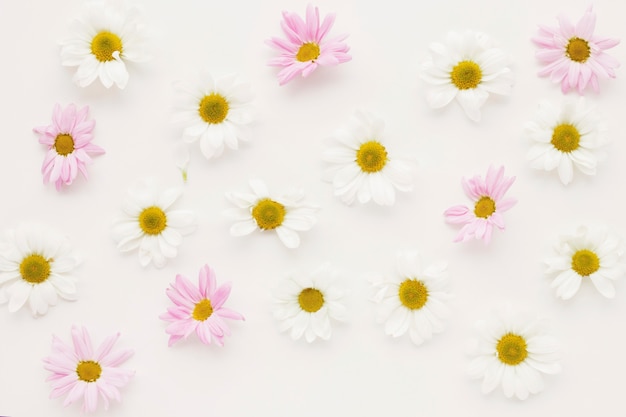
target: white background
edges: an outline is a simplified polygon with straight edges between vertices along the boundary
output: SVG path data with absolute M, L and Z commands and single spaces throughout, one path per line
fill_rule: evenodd
M 435 416 L 624 415 L 623 376 L 626 372 L 624 321 L 626 314 L 626 283 L 617 281 L 617 298 L 606 300 L 587 281 L 571 301 L 556 299 L 542 265 L 559 235 L 571 232 L 580 224 L 605 224 L 622 236 L 625 230 L 623 187 L 626 127 L 622 124 L 626 83 L 621 69 L 617 79 L 601 81 L 601 94 L 587 93 L 609 125 L 608 155 L 594 178 L 575 173 L 574 183 L 563 187 L 556 174 L 532 170 L 524 158 L 529 147 L 521 126 L 533 118 L 540 99 L 562 100 L 559 86 L 535 75 L 540 68 L 531 39 L 539 23 L 554 26 L 561 11 L 577 22 L 589 5 L 583 0 L 542 1 L 461 0 L 421 3 L 400 1 L 319 0 L 320 13 L 337 12 L 333 34 L 348 33 L 353 60 L 279 87 L 275 69 L 265 64 L 275 54 L 263 41 L 280 33 L 281 10 L 305 13 L 306 1 L 246 1 L 154 0 L 145 3 L 145 21 L 151 31 L 152 61 L 129 67 L 131 79 L 125 91 L 94 84 L 82 90 L 71 82 L 73 70 L 60 66 L 58 41 L 68 36 L 68 23 L 80 13 L 80 0 L 20 2 L 0 0 L 0 34 L 3 58 L 0 103 L 3 149 L 0 155 L 2 202 L 1 230 L 13 228 L 23 221 L 53 226 L 66 234 L 84 261 L 76 271 L 80 294 L 78 302 L 61 302 L 37 320 L 26 309 L 13 314 L 0 305 L 0 416 L 25 417 L 80 415 L 80 406 L 62 407 L 62 399 L 51 400 L 41 359 L 49 355 L 52 333 L 69 343 L 72 324 L 87 326 L 96 341 L 121 330 L 118 348 L 133 348 L 136 354 L 123 366 L 136 370 L 136 376 L 122 392 L 123 403 L 113 403 L 108 416 L 236 416 L 405 415 Z M 128 186 L 139 178 L 154 177 L 164 187 L 183 184 L 171 152 L 182 128 L 170 123 L 175 99 L 174 81 L 190 80 L 202 67 L 219 76 L 236 71 L 253 84 L 257 117 L 249 144 L 208 163 L 194 146 L 188 180 L 177 207 L 194 209 L 198 213 L 199 229 L 183 241 L 178 257 L 162 269 L 140 267 L 136 253 L 119 254 L 111 237 L 111 223 L 118 215 Z M 489 316 L 503 302 L 511 302 L 515 308 L 548 318 L 563 347 L 562 374 L 545 377 L 546 389 L 524 402 L 505 398 L 500 389 L 488 395 L 481 394 L 479 381 L 467 378 L 467 341 L 475 336 L 472 323 Z M 395 206 L 382 208 L 373 204 L 346 206 L 333 196 L 331 185 L 322 181 L 322 155 L 328 136 L 360 109 L 376 113 L 387 122 L 385 139 L 391 155 L 414 160 L 414 192 L 399 195 Z M 426 86 L 417 76 L 430 42 L 443 40 L 448 31 L 480 30 L 492 36 L 511 55 L 516 83 L 510 98 L 490 97 L 479 123 L 469 121 L 455 102 L 439 112 L 426 106 Z M 443 332 L 419 348 L 407 338 L 391 339 L 376 322 L 367 273 L 393 274 L 396 251 L 407 248 L 419 249 L 426 259 L 449 262 L 453 312 Z M 280 333 L 272 315 L 271 289 L 290 272 L 305 273 L 327 261 L 342 271 L 350 313 L 348 321 L 335 326 L 331 341 L 308 344 Z M 205 346 L 193 337 L 168 349 L 164 323 L 157 318 L 170 305 L 164 290 L 179 272 L 194 280 L 205 262 L 216 268 L 219 281 L 234 283 L 228 306 L 246 315 L 246 322 L 234 322 L 225 347 Z M 247 180 L 255 177 L 263 179 L 276 194 L 292 186 L 303 187 L 309 200 L 322 206 L 318 222 L 295 251 L 287 249 L 270 233 L 237 238 L 229 236 L 230 221 L 221 214 L 228 206 L 225 191 L 247 191 Z M 40 168 L 45 152 L 31 128 L 50 123 L 53 103 L 88 105 L 97 124 L 94 142 L 108 151 L 89 167 L 90 181 L 80 180 L 60 193 L 41 181 Z M 461 177 L 485 173 L 489 164 L 505 165 L 507 174 L 518 177 L 508 193 L 520 202 L 505 215 L 506 232 L 495 231 L 492 243 L 452 244 L 458 228 L 445 224 L 442 212 L 451 205 L 469 203 L 460 186 Z M 597 35 L 625 38 L 624 6 L 617 0 L 596 0 Z M 609 52 L 624 63 L 624 48 L 621 44 Z

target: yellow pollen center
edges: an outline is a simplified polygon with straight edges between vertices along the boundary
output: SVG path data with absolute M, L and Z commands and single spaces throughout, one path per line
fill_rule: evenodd
M 211 93 L 211 94 L 204 96 L 200 102 L 198 109 L 199 116 L 207 123 L 212 124 L 218 124 L 223 122 L 227 117 L 229 110 L 229 103 L 222 95 L 215 93 Z
M 59 134 L 55 139 L 54 145 L 56 152 L 60 155 L 65 156 L 72 153 L 75 149 L 74 145 L 74 141 L 72 136 L 68 134 Z
M 296 59 L 301 62 L 313 61 L 318 58 L 320 54 L 320 50 L 319 46 L 315 43 L 310 42 L 308 43 L 304 43 L 299 49 L 296 55 Z
M 314 288 L 306 288 L 301 291 L 298 297 L 298 301 L 300 306 L 302 310 L 310 313 L 314 313 L 321 309 L 324 304 L 324 297 L 322 293 L 318 290 Z
M 572 261 L 571 266 L 573 270 L 577 273 L 582 276 L 588 276 L 594 273 L 599 270 L 600 266 L 600 262 L 599 258 L 595 253 L 591 251 L 586 249 L 576 251 L 572 257 Z
M 591 50 L 587 41 L 577 37 L 575 37 L 570 39 L 566 48 L 566 54 L 571 60 L 576 62 L 583 63 L 587 61 L 591 54 Z
M 38 254 L 31 254 L 23 259 L 19 267 L 21 277 L 25 281 L 32 284 L 38 284 L 44 282 L 50 275 L 50 260 L 45 259 L 44 257 Z
M 204 321 L 210 317 L 213 313 L 213 308 L 211 303 L 209 299 L 203 299 L 195 305 L 192 315 L 195 320 L 200 321 Z
M 482 79 L 482 71 L 479 65 L 473 61 L 465 60 L 466 61 L 461 61 L 454 66 L 450 74 L 451 81 L 459 90 L 474 89 L 479 85 Z
M 382 170 L 388 161 L 386 148 L 383 145 L 376 141 L 372 140 L 364 143 L 361 145 L 356 154 L 356 161 L 363 172 L 370 173 L 374 173 Z
M 511 333 L 507 333 L 499 339 L 496 347 L 498 360 L 507 365 L 517 365 L 524 361 L 528 355 L 526 340 L 521 336 Z
M 487 196 L 483 196 L 476 202 L 474 212 L 475 216 L 481 218 L 487 218 L 491 216 L 496 210 L 496 206 L 494 200 Z
M 267 198 L 259 201 L 252 210 L 252 216 L 255 220 L 259 228 L 265 230 L 271 230 L 280 226 L 283 222 L 286 212 L 284 205 Z
M 122 52 L 122 42 L 119 36 L 113 33 L 106 31 L 101 31 L 92 39 L 91 46 L 91 51 L 98 61 L 103 62 L 114 60 L 113 53 L 118 51 L 121 56 Z
M 422 281 L 414 279 L 406 279 L 400 284 L 398 294 L 402 304 L 409 309 L 414 310 L 421 309 L 426 303 L 428 299 L 429 293 L 427 288 Z
M 167 223 L 167 219 L 166 215 L 163 210 L 155 206 L 150 207 L 146 208 L 140 213 L 138 221 L 141 228 L 145 234 L 152 235 L 157 235 L 161 233 L 166 227 Z
M 575 150 L 579 147 L 580 138 L 580 134 L 576 127 L 570 124 L 560 124 L 554 128 L 551 143 L 556 149 L 562 152 L 567 153 L 571 152 Z
M 94 361 L 88 360 L 90 361 L 83 361 L 79 362 L 76 368 L 76 372 L 79 379 L 85 382 L 89 383 L 94 382 L 100 378 L 102 371 L 100 364 Z

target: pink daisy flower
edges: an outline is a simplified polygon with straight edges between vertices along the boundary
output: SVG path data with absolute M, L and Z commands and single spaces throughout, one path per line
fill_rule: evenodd
M 568 18 L 562 15 L 558 17 L 559 27 L 555 28 L 540 25 L 539 34 L 531 40 L 541 48 L 536 54 L 537 58 L 546 66 L 539 72 L 539 76 L 550 76 L 553 82 L 560 82 L 563 93 L 567 93 L 572 88 L 576 88 L 581 95 L 589 83 L 595 91 L 599 91 L 598 77 L 609 78 L 615 78 L 615 69 L 620 66 L 617 60 L 604 52 L 620 43 L 618 39 L 601 37 L 593 34 L 595 28 L 596 16 L 590 6 L 578 23 L 574 26 Z
M 224 345 L 224 337 L 230 334 L 230 330 L 224 319 L 245 320 L 242 315 L 223 306 L 231 291 L 231 284 L 227 283 L 217 287 L 215 272 L 206 264 L 199 272 L 199 285 L 195 286 L 186 278 L 178 273 L 176 280 L 165 293 L 176 306 L 168 308 L 168 312 L 159 317 L 170 323 L 165 332 L 171 335 L 167 345 L 171 346 L 180 339 L 186 339 L 194 330 L 204 344 L 210 344 L 212 339 L 220 346 Z
M 95 412 L 98 405 L 98 397 L 101 396 L 104 403 L 104 409 L 108 409 L 110 399 L 121 401 L 120 393 L 118 389 L 126 385 L 135 372 L 117 367 L 133 355 L 133 351 L 128 349 L 113 352 L 113 347 L 120 335 L 119 333 L 109 337 L 94 351 L 90 336 L 86 329 L 73 326 L 71 331 L 73 344 L 73 349 L 57 337 L 53 336 L 51 356 L 44 359 L 44 368 L 53 373 L 46 380 L 52 382 L 51 398 L 57 398 L 67 394 L 63 404 L 67 406 L 83 397 L 83 412 Z
M 57 102 L 53 108 L 52 125 L 33 128 L 34 132 L 40 135 L 39 142 L 47 146 L 48 150 L 42 165 L 42 171 L 44 182 L 55 182 L 56 189 L 60 190 L 63 184 L 70 185 L 76 177 L 79 171 L 87 178 L 86 165 L 92 161 L 88 154 L 101 154 L 105 153 L 104 149 L 91 143 L 93 137 L 92 132 L 95 126 L 95 120 L 87 120 L 89 109 L 88 105 L 77 111 L 75 104 L 70 104 L 64 110 Z
M 345 34 L 329 39 L 325 39 L 335 20 L 335 14 L 327 14 L 320 26 L 319 12 L 318 8 L 308 4 L 306 14 L 306 22 L 297 14 L 284 11 L 281 26 L 287 39 L 273 38 L 265 42 L 280 51 L 280 56 L 269 60 L 269 66 L 285 67 L 278 73 L 279 85 L 284 85 L 300 73 L 305 77 L 312 73 L 318 66 L 327 66 L 336 65 L 351 60 L 351 56 L 347 54 L 349 47 L 342 41 L 349 35 Z
M 467 196 L 474 201 L 474 209 L 461 205 L 451 207 L 444 212 L 447 223 L 459 224 L 465 224 L 453 242 L 465 242 L 472 238 L 483 239 L 486 245 L 490 241 L 494 225 L 503 231 L 505 227 L 502 213 L 510 209 L 517 201 L 512 198 L 503 198 L 505 194 L 515 180 L 515 177 L 504 177 L 504 166 L 497 170 L 490 165 L 485 179 L 479 176 L 475 176 L 467 181 L 464 177 L 461 184 Z

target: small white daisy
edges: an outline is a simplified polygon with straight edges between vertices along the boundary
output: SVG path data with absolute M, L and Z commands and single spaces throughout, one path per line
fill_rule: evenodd
M 13 312 L 18 310 L 28 302 L 31 311 L 34 316 L 46 314 L 49 306 L 56 305 L 59 296 L 67 300 L 76 300 L 76 280 L 71 274 L 72 270 L 79 264 L 79 259 L 73 254 L 68 241 L 64 236 L 45 228 L 33 225 L 21 225 L 15 229 L 8 230 L 0 247 L 0 303 L 8 302 L 8 311 Z
M 376 291 L 373 301 L 380 303 L 377 321 L 385 324 L 384 330 L 386 334 L 395 337 L 403 336 L 408 330 L 411 339 L 416 345 L 420 345 L 426 340 L 430 339 L 434 333 L 443 332 L 443 319 L 449 315 L 449 310 L 445 302 L 451 297 L 447 291 L 447 277 L 445 264 L 435 264 L 422 268 L 421 260 L 417 252 L 407 252 L 397 253 L 397 273 L 382 281 L 373 283 Z
M 215 79 L 208 72 L 201 75 L 201 81 L 190 89 L 182 86 L 178 87 L 184 97 L 179 106 L 179 110 L 174 117 L 174 121 L 185 125 L 182 138 L 186 143 L 193 143 L 199 140 L 201 152 L 208 159 L 222 155 L 225 145 L 232 150 L 237 150 L 239 146 L 239 140 L 246 140 L 244 128 L 253 121 L 251 101 L 252 95 L 249 83 L 239 80 L 238 76 L 234 74 Z
M 280 321 L 280 332 L 289 330 L 293 340 L 299 339 L 304 335 L 307 342 L 311 343 L 318 337 L 323 340 L 328 340 L 332 334 L 331 320 L 345 320 L 346 307 L 341 303 L 345 292 L 336 286 L 337 272 L 328 265 L 324 264 L 306 276 L 296 275 L 290 276 L 277 287 L 274 293 L 275 304 L 274 317 Z
M 172 188 L 159 192 L 155 184 L 149 180 L 139 182 L 129 190 L 128 196 L 123 205 L 124 215 L 115 222 L 113 228 L 113 236 L 117 243 L 118 249 L 122 252 L 127 252 L 139 248 L 139 263 L 145 267 L 152 261 L 155 266 L 160 268 L 165 265 L 167 258 L 174 258 L 177 254 L 177 248 L 182 244 L 182 237 L 194 231 L 196 227 L 196 217 L 193 211 L 187 210 L 171 210 L 172 206 L 182 193 L 182 188 Z
M 534 142 L 527 155 L 532 167 L 536 169 L 549 171 L 557 169 L 561 182 L 566 185 L 573 180 L 573 166 L 586 175 L 595 175 L 598 158 L 602 155 L 597 149 L 607 143 L 606 126 L 599 118 L 594 108 L 586 106 L 585 99 L 581 97 L 577 100 L 566 100 L 560 109 L 545 100 L 540 103 L 535 121 L 526 123 L 525 128 L 527 136 Z
M 549 258 L 545 261 L 548 267 L 545 272 L 547 277 L 554 277 L 551 287 L 556 289 L 556 296 L 566 300 L 573 297 L 579 289 L 582 282 L 590 280 L 598 291 L 607 298 L 613 298 L 615 294 L 615 289 L 612 282 L 623 277 L 626 271 L 625 265 L 621 262 L 621 258 L 624 253 L 624 248 L 619 238 L 610 234 L 606 228 L 602 227 L 589 228 L 582 226 L 576 230 L 575 234 L 561 237 L 555 247 L 558 256 Z
M 84 13 L 82 17 L 75 20 L 70 27 L 71 38 L 62 42 L 61 57 L 63 66 L 78 67 L 73 80 L 82 88 L 90 85 L 97 77 L 107 89 L 114 84 L 121 89 L 125 88 L 129 78 L 125 62 L 141 62 L 149 59 L 145 52 L 143 33 L 143 26 L 139 20 L 139 11 L 135 6 L 125 5 L 115 6 L 105 1 L 95 0 L 84 3 Z
M 505 396 L 509 398 L 515 395 L 519 399 L 524 400 L 528 398 L 529 394 L 535 394 L 543 390 L 544 386 L 542 374 L 555 374 L 561 371 L 559 349 L 557 341 L 554 337 L 546 333 L 545 324 L 542 320 L 513 313 L 507 310 L 488 320 L 481 320 L 476 322 L 476 328 L 480 336 L 471 353 L 473 357 L 468 367 L 470 377 L 482 380 L 482 392 L 486 394 L 492 391 L 501 384 Z
M 248 182 L 254 194 L 246 193 L 230 192 L 226 193 L 227 199 L 237 207 L 224 211 L 225 215 L 238 221 L 230 228 L 231 236 L 246 236 L 256 230 L 274 230 L 285 246 L 289 248 L 297 248 L 300 243 L 300 238 L 297 232 L 310 230 L 316 222 L 317 207 L 303 202 L 305 196 L 301 190 L 291 190 L 284 194 L 275 198 L 271 196 L 265 183 L 257 178 Z
M 481 116 L 480 109 L 491 94 L 508 95 L 512 89 L 513 79 L 507 55 L 500 49 L 496 47 L 490 38 L 482 33 L 468 31 L 463 34 L 451 32 L 447 35 L 446 43 L 432 43 L 430 46 L 431 58 L 424 63 L 421 77 L 427 82 L 434 86 L 428 94 L 427 98 L 429 105 L 433 108 L 442 108 L 456 98 L 468 117 L 474 121 L 479 121 Z
M 334 195 L 340 198 L 345 204 L 352 204 L 356 198 L 361 203 L 365 203 L 373 199 L 379 205 L 393 205 L 395 201 L 395 189 L 404 192 L 411 191 L 413 181 L 411 168 L 406 162 L 389 156 L 383 137 L 384 123 L 381 119 L 362 112 L 356 112 L 349 125 L 336 131 L 332 137 L 334 146 L 327 149 L 324 154 L 324 160 L 332 165 L 324 173 L 324 178 L 332 183 L 334 188 Z

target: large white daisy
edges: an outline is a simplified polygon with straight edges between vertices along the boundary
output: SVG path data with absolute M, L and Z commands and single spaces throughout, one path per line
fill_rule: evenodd
M 469 31 L 462 34 L 452 32 L 448 33 L 445 44 L 433 42 L 430 46 L 431 58 L 424 63 L 421 78 L 434 86 L 426 97 L 431 108 L 442 108 L 456 98 L 470 120 L 479 121 L 481 116 L 480 109 L 491 94 L 508 95 L 512 89 L 513 80 L 508 57 L 501 49 L 497 48 L 489 37 L 482 33 Z
M 356 112 L 349 125 L 336 131 L 332 137 L 334 145 L 326 150 L 324 154 L 324 160 L 332 165 L 324 173 L 324 178 L 332 183 L 334 188 L 334 195 L 340 198 L 345 204 L 352 204 L 356 198 L 361 203 L 365 203 L 373 199 L 379 205 L 393 205 L 395 201 L 395 190 L 406 192 L 411 191 L 413 181 L 411 167 L 405 162 L 399 159 L 390 157 L 384 142 L 384 123 L 382 119 L 363 112 Z
M 79 259 L 74 255 L 67 239 L 62 235 L 41 226 L 29 225 L 21 225 L 14 229 L 8 230 L 0 247 L 0 303 L 8 303 L 8 308 L 11 313 L 18 310 L 28 302 L 33 316 L 42 315 L 48 311 L 48 307 L 57 303 L 58 297 L 68 300 L 76 300 L 76 279 L 71 275 L 72 271 L 79 263 Z

